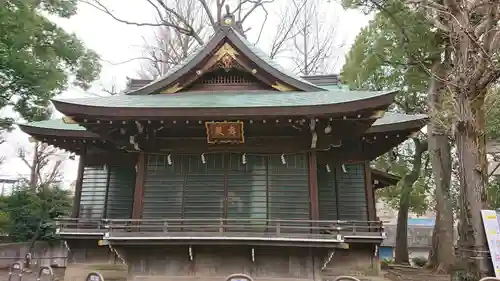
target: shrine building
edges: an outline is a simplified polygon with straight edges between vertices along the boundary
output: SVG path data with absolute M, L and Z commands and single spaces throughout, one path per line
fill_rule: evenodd
M 370 168 L 370 161 L 394 148 L 425 126 L 427 116 L 386 113 L 398 91 L 350 91 L 340 86 L 338 77 L 334 75 L 298 77 L 283 68 L 246 40 L 235 28 L 233 15 L 226 15 L 220 27 L 206 44 L 166 75 L 153 81 L 131 80 L 127 91 L 115 96 L 53 100 L 54 107 L 67 117 L 20 125 L 22 130 L 37 140 L 79 155 L 79 165 L 72 217 L 60 219 L 58 233 L 70 249 L 65 281 L 80 281 L 92 270 L 103 270 L 114 264 L 122 266 L 125 278 L 131 280 L 225 280 L 234 274 L 241 274 L 256 281 L 315 280 L 330 280 L 339 275 L 376 275 L 378 271 L 378 247 L 385 237 L 383 226 L 376 216 L 374 190 L 398 182 L 393 176 Z

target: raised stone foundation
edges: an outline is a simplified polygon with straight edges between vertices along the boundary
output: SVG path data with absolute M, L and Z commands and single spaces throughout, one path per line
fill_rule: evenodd
M 112 247 L 118 254 L 113 253 L 108 246 L 98 246 L 97 241 L 89 242 L 76 242 L 70 243 L 71 253 L 66 272 L 65 281 L 82 281 L 91 271 L 102 271 L 105 281 L 111 280 L 170 281 L 178 280 L 195 281 L 225 280 L 227 276 L 238 273 L 246 274 L 259 281 L 314 280 L 328 280 L 331 276 L 346 275 L 366 276 L 377 273 L 372 247 L 355 247 L 349 250 L 337 250 L 325 269 L 323 269 L 329 253 L 328 249 L 287 247 L 219 246 L 196 245 L 191 247 L 187 245 L 177 246 L 118 246 Z M 124 265 L 121 259 L 126 260 Z

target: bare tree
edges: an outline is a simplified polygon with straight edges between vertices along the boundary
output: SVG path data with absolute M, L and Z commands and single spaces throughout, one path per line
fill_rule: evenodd
M 23 148 L 19 148 L 17 153 L 19 158 L 21 159 L 26 166 L 30 168 L 30 174 L 29 185 L 32 190 L 37 190 L 38 187 L 43 186 L 48 186 L 57 182 L 61 177 L 60 169 L 64 159 L 61 155 L 61 151 L 46 144 L 37 141 L 32 143 L 34 148 L 33 153 L 29 153 Z
M 179 6 L 186 7 L 183 3 L 188 2 L 192 4 L 191 11 L 201 11 L 200 15 L 203 22 L 208 24 L 213 30 L 217 29 L 225 13 L 224 8 L 226 4 L 226 0 L 215 0 L 215 9 L 212 9 L 210 1 L 204 0 L 189 1 L 169 0 L 144 0 L 145 4 L 149 5 L 157 18 L 150 21 L 140 22 L 133 21 L 121 18 L 99 0 L 80 0 L 83 2 L 107 14 L 117 21 L 126 24 L 138 26 L 163 27 L 172 29 L 185 36 L 192 37 L 199 45 L 203 45 L 205 41 L 201 32 L 193 23 L 186 14 L 183 13 Z M 235 15 L 237 24 L 242 27 L 249 18 L 255 11 L 260 10 L 264 11 L 267 20 L 267 11 L 265 7 L 268 3 L 272 3 L 276 0 L 238 0 L 236 6 L 230 12 Z M 265 24 L 266 20 L 264 20 L 262 26 Z M 242 31 L 249 31 L 247 29 Z
M 291 58 L 295 67 L 295 72 L 305 75 L 320 74 L 331 73 L 336 64 L 338 57 L 335 52 L 339 46 L 335 46 L 337 37 L 336 34 L 338 23 L 335 14 L 322 17 L 321 9 L 324 5 L 324 1 L 310 0 L 294 0 L 287 2 L 287 6 L 292 7 L 293 10 L 289 12 L 292 16 L 299 15 L 290 22 L 290 26 L 292 29 L 291 35 L 293 35 L 291 51 Z M 324 19 L 329 17 L 329 21 Z
M 306 75 L 331 72 L 338 59 L 334 52 L 338 46 L 334 46 L 337 40 L 335 29 L 337 23 L 334 18 L 327 21 L 321 21 L 318 16 L 322 0 L 292 0 L 284 5 L 277 15 L 279 20 L 274 35 L 271 40 L 269 56 L 274 59 L 282 58 L 290 59 L 295 68 L 294 72 Z M 139 73 L 141 78 L 153 79 L 165 74 L 173 67 L 177 65 L 197 48 L 196 41 L 193 37 L 186 36 L 175 29 L 169 27 L 161 26 L 156 28 L 152 40 L 145 39 L 145 51 L 143 55 L 142 71 Z M 189 0 L 183 1 L 175 0 L 176 10 L 185 17 L 191 26 L 195 26 L 202 38 L 206 37 L 208 33 L 203 23 L 199 21 L 205 11 L 195 4 L 200 0 Z M 256 42 L 260 41 L 265 21 L 256 35 Z M 235 11 L 241 16 L 242 10 L 238 10 L 239 5 Z M 269 31 L 269 23 L 265 28 Z M 267 10 L 264 15 L 267 19 Z M 262 5 L 266 1 L 260 1 Z
M 153 29 L 154 33 L 152 39 L 143 37 L 144 44 L 142 68 L 141 72 L 139 73 L 142 78 L 149 79 L 155 79 L 165 74 L 173 67 L 179 64 L 198 47 L 196 38 L 192 36 L 187 36 L 178 30 L 167 26 L 160 26 Z M 208 30 L 203 20 L 205 11 L 198 0 L 172 0 L 172 5 L 179 14 L 194 28 L 199 37 L 204 40 L 207 36 Z M 170 20 L 175 22 L 175 17 Z
M 275 36 L 271 40 L 271 45 L 269 55 L 270 58 L 275 59 L 283 52 L 287 49 L 289 44 L 298 36 L 301 29 L 296 27 L 296 25 L 304 11 L 308 0 L 304 1 L 292 0 L 292 6 L 289 2 L 283 7 L 282 11 L 278 14 L 279 22 L 276 28 Z

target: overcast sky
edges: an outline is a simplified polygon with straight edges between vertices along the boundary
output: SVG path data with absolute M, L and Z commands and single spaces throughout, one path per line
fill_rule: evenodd
M 53 19 L 68 32 L 75 33 L 88 47 L 94 50 L 102 57 L 102 71 L 99 78 L 87 93 L 77 89 L 69 89 L 61 95 L 67 97 L 81 97 L 99 94 L 103 94 L 102 88 L 110 89 L 114 86 L 123 89 L 127 77 L 136 77 L 141 65 L 136 59 L 126 63 L 120 63 L 140 56 L 145 39 L 151 38 L 152 31 L 150 27 L 137 27 L 116 22 L 109 16 L 85 4 L 81 4 L 77 15 L 69 19 Z M 336 34 L 339 60 L 336 64 L 336 71 L 340 70 L 344 62 L 344 57 L 359 30 L 368 23 L 369 17 L 357 11 L 344 11 L 335 0 L 321 0 L 322 5 L 318 17 L 327 24 L 335 23 L 337 27 Z M 0 167 L 0 177 L 8 176 L 12 178 L 29 173 L 29 169 L 16 157 L 16 150 L 20 147 L 30 148 L 27 135 L 16 129 L 6 137 L 6 143 L 0 145 L 0 154 L 7 157 L 6 163 Z M 153 14 L 151 8 L 146 0 L 101 0 L 108 8 L 112 10 L 121 18 L 133 21 L 150 22 Z M 286 0 L 276 0 L 277 4 L 273 5 L 269 11 L 269 20 L 262 38 L 259 42 L 259 47 L 265 50 L 273 36 L 272 27 L 277 25 L 278 17 L 276 16 L 287 2 Z M 66 186 L 76 179 L 77 161 L 67 160 L 63 166 L 64 179 Z M 259 12 L 246 22 L 246 27 L 260 24 L 263 19 L 263 14 Z M 256 35 L 253 28 L 247 38 L 254 43 Z M 227 0 L 232 7 L 231 2 L 236 2 L 236 0 Z

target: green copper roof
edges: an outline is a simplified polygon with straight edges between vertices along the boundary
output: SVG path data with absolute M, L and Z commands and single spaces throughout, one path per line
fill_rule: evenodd
M 262 60 L 270 66 L 285 75 L 293 78 L 303 83 L 308 84 L 314 86 L 318 86 L 314 84 L 287 70 L 274 60 L 269 57 L 265 52 L 254 44 L 250 42 L 238 32 L 234 32 L 237 37 L 249 48 L 251 52 Z
M 54 119 L 50 120 L 29 123 L 21 126 L 52 130 L 63 130 L 82 131 L 86 131 L 85 128 L 77 124 L 67 124 L 62 121 L 62 119 Z M 416 115 L 411 115 L 395 113 L 386 113 L 383 117 L 377 120 L 372 126 L 372 128 L 379 126 L 389 125 L 394 124 L 420 120 L 423 121 L 427 118 L 427 115 L 420 114 Z
M 311 92 L 243 91 L 220 92 L 216 93 L 212 92 L 184 92 L 173 94 L 141 95 L 121 95 L 106 97 L 92 98 L 62 99 L 56 100 L 57 102 L 87 106 L 117 108 L 121 107 L 132 108 L 241 108 L 264 107 L 279 107 L 312 106 L 344 103 L 368 99 L 393 93 L 394 91 L 369 92 L 365 91 L 347 91 L 340 89 L 335 90 Z
M 387 112 L 383 117 L 376 120 L 372 126 L 378 126 L 394 124 L 420 120 L 424 120 L 428 118 L 428 116 L 424 114 L 417 114 L 413 115 L 398 113 Z
M 61 118 L 58 119 L 54 119 L 41 121 L 37 122 L 33 122 L 26 124 L 19 124 L 22 126 L 41 128 L 52 130 L 61 130 L 82 131 L 86 131 L 86 128 L 77 124 L 65 124 Z

